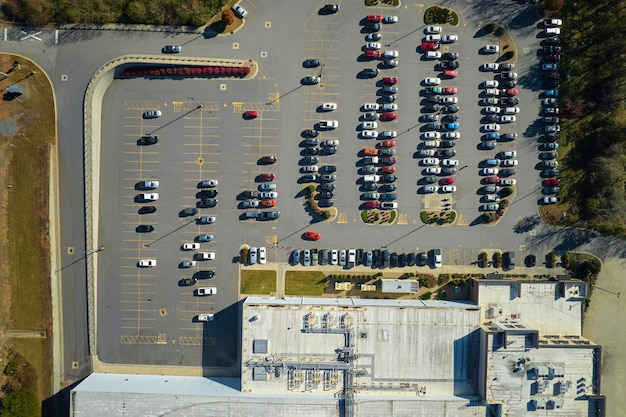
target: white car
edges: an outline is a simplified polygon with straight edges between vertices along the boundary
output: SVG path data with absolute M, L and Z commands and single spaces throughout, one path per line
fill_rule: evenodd
M 558 201 L 557 197 L 550 197 L 547 196 L 542 199 L 543 204 L 554 204 L 558 202 Z
M 510 150 L 508 151 L 504 151 L 500 152 L 499 157 L 499 158 L 504 159 L 515 158 L 517 154 L 516 151 Z
M 441 168 L 439 167 L 428 167 L 425 172 L 430 175 L 439 175 L 441 172 Z
M 457 35 L 444 35 L 442 38 L 442 42 L 447 43 L 452 43 L 458 41 L 458 39 L 459 39 Z
M 483 198 L 485 202 L 497 202 L 500 200 L 500 196 L 499 196 L 496 194 L 485 194 Z
M 437 51 L 427 51 L 425 57 L 428 59 L 440 59 L 441 57 L 441 53 Z
M 434 267 L 437 268 L 438 268 L 442 267 L 442 260 L 441 249 L 436 249 L 433 251 L 434 255 Z
M 499 185 L 508 186 L 512 186 L 516 184 L 516 180 L 514 179 L 500 179 L 499 181 Z
M 143 259 L 139 261 L 139 266 L 142 267 L 152 267 L 156 266 L 157 262 L 157 260 L 155 259 Z
M 483 86 L 486 88 L 495 88 L 499 86 L 499 82 L 495 80 L 487 80 L 483 82 Z
M 198 219 L 198 224 L 211 224 L 215 222 L 216 221 L 216 217 L 214 216 L 203 216 Z
M 261 264 L 265 264 L 267 260 L 267 255 L 266 248 L 264 247 L 259 247 L 258 250 L 258 262 Z
M 500 95 L 500 90 L 498 89 L 490 88 L 485 90 L 485 95 L 488 96 L 496 96 Z
M 485 53 L 497 53 L 499 50 L 499 46 L 497 45 L 485 45 L 483 49 Z
M 441 192 L 447 193 L 456 192 L 456 186 L 452 185 L 445 185 L 441 187 Z
M 458 132 L 447 132 L 442 135 L 443 140 L 444 139 L 448 139 L 446 140 L 455 139 L 459 139 L 460 137 L 460 133 Z
M 428 77 L 430 78 L 425 78 L 423 82 L 426 85 L 438 85 L 441 83 L 441 79 L 432 77 Z
M 323 103 L 322 106 L 322 110 L 325 111 L 332 111 L 337 109 L 337 105 L 338 104 L 330 102 L 332 103 Z
M 199 287 L 196 292 L 196 293 L 198 296 L 202 296 L 213 295 L 217 293 L 217 288 L 215 287 Z
M 423 159 L 422 160 L 422 165 L 427 166 L 437 165 L 440 162 L 438 158 L 425 158 Z
M 302 172 L 305 173 L 314 173 L 318 171 L 318 166 L 314 165 L 310 166 L 305 166 L 301 167 Z
M 398 205 L 397 202 L 382 202 L 380 208 L 383 209 L 397 209 Z
M 384 22 L 382 23 L 397 23 L 398 21 L 398 17 L 396 16 L 385 16 L 382 21 Z
M 218 186 L 218 180 L 216 179 L 209 179 L 211 180 L 206 180 L 202 181 L 198 184 L 198 188 L 209 188 Z
M 325 147 L 335 147 L 339 145 L 339 140 L 334 139 L 336 140 L 328 139 L 330 140 L 325 140 L 320 143 L 320 146 Z
M 441 35 L 437 34 L 430 34 L 425 36 L 425 41 L 428 42 L 440 42 L 441 40 Z
M 369 50 L 377 50 L 381 48 L 381 43 L 375 42 L 368 42 L 365 44 L 365 48 Z
M 197 265 L 197 261 L 193 260 L 186 260 L 188 261 L 183 261 L 181 264 L 182 267 L 185 268 L 195 267 Z
M 458 160 L 454 159 L 445 159 L 442 161 L 442 165 L 445 166 L 458 166 L 459 162 Z
M 278 195 L 277 192 L 273 191 L 268 191 L 270 192 L 261 192 L 260 194 L 260 198 L 263 199 L 273 199 L 277 198 Z
M 500 125 L 496 124 L 488 124 L 484 126 L 484 131 L 489 132 L 495 132 L 500 130 Z
M 547 27 L 558 27 L 562 25 L 562 20 L 560 19 L 548 19 L 544 21 L 544 25 Z
M 162 115 L 161 111 L 157 110 L 148 110 L 150 111 L 146 111 L 143 116 L 147 119 L 157 118 L 161 116 Z
M 197 315 L 197 321 L 200 322 L 204 322 L 213 321 L 214 319 L 214 314 L 210 313 L 202 314 L 202 313 Z
M 547 98 L 542 100 L 542 105 L 545 106 L 554 106 L 558 105 L 558 100 L 555 98 Z
M 380 108 L 380 110 L 386 112 L 393 111 L 397 111 L 398 107 L 398 105 L 397 104 L 389 103 L 384 103 Z
M 185 250 L 197 250 L 200 248 L 200 244 L 195 242 L 186 242 L 188 243 L 184 243 L 182 247 L 184 251 Z
M 483 176 L 496 175 L 498 174 L 499 170 L 498 168 L 482 168 L 479 173 Z
M 426 185 L 424 186 L 423 187 L 423 191 L 426 193 L 433 193 L 438 191 L 439 189 L 440 188 L 436 185 Z
M 497 63 L 486 63 L 482 65 L 482 69 L 492 71 L 497 71 L 499 67 L 499 64 Z
M 241 206 L 242 204 L 242 208 L 255 208 L 259 207 L 260 203 L 260 201 L 258 200 L 244 200 L 246 201 L 242 201 Z
M 384 131 L 379 135 L 381 139 L 391 139 L 397 137 L 397 131 Z
M 501 109 L 498 107 L 493 106 L 489 106 L 485 108 L 485 112 L 489 114 L 496 114 L 500 113 Z
M 152 181 L 144 181 L 140 183 L 140 186 L 145 189 L 155 189 L 159 187 L 159 181 L 154 180 Z
M 399 56 L 399 52 L 397 50 L 394 50 L 390 51 L 386 51 L 382 52 L 381 57 L 381 59 L 393 59 L 398 57 Z
M 155 201 L 159 199 L 159 194 L 157 193 L 141 193 L 138 198 L 144 201 Z
M 366 129 L 370 130 L 372 129 L 376 129 L 378 126 L 377 122 L 373 121 L 368 121 L 360 123 L 360 127 L 362 129 Z
M 502 111 L 506 114 L 516 114 L 520 113 L 520 107 L 507 107 Z
M 548 35 L 560 35 L 560 28 L 556 27 L 551 27 L 553 28 L 546 28 L 545 30 L 545 34 Z
M 426 35 L 427 34 L 431 34 L 440 33 L 442 32 L 442 27 L 438 26 L 427 26 L 425 30 Z
M 196 259 L 204 261 L 205 260 L 215 260 L 216 258 L 216 253 L 214 252 L 200 252 L 196 254 Z
M 361 133 L 361 137 L 364 138 L 373 139 L 371 138 L 376 138 L 379 136 L 379 132 L 375 130 L 363 130 Z
M 506 160 L 502 160 L 500 166 L 509 167 L 518 165 L 518 160 L 514 159 L 504 159 Z
M 441 135 L 439 132 L 425 132 L 423 135 L 423 139 L 427 139 L 425 140 L 432 139 L 438 139 L 442 136 Z
M 457 104 L 458 102 L 458 98 L 454 96 L 447 96 L 442 98 L 442 104 Z
M 334 249 L 330 251 L 330 264 L 333 265 L 337 265 L 338 263 L 338 251 L 335 249 Z
M 363 106 L 364 111 L 376 111 L 380 108 L 379 104 L 375 103 L 365 103 Z
M 420 157 L 432 157 L 435 155 L 435 151 L 432 149 L 424 149 L 418 148 L 417 155 Z
M 232 8 L 233 12 L 239 17 L 242 19 L 244 19 L 248 14 L 248 13 L 244 8 L 240 7 L 242 6 L 238 3 L 232 6 Z
M 515 122 L 516 120 L 516 116 L 510 115 L 504 115 L 506 116 L 501 116 L 499 120 L 500 123 L 506 123 Z

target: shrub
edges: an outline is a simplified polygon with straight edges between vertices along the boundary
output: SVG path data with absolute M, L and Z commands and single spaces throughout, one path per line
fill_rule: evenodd
M 423 300 L 427 300 L 431 299 L 432 295 L 432 293 L 431 292 L 427 292 L 423 294 L 418 297 Z
M 229 9 L 222 11 L 222 21 L 225 25 L 229 25 L 233 23 L 234 21 L 234 13 Z
M 556 264 L 556 255 L 554 252 L 550 252 L 548 255 L 548 267 L 551 268 L 555 268 Z
M 435 287 L 437 280 L 434 275 L 428 274 L 423 274 L 419 280 L 419 284 L 424 287 L 429 288 Z
M 510 187 L 504 187 L 499 191 L 499 195 L 502 197 L 506 197 L 512 194 L 513 193 L 513 189 Z
M 502 266 L 502 253 L 499 251 L 498 251 L 494 253 L 493 258 L 494 267 L 499 268 Z
M 439 274 L 437 281 L 438 286 L 441 286 L 447 283 L 450 279 L 450 275 L 448 274 Z
M 482 268 L 484 268 L 488 266 L 488 256 L 486 252 L 481 252 L 479 256 L 479 266 Z
M 509 204 L 509 201 L 507 200 L 502 200 L 499 205 L 499 212 L 507 208 Z
M 447 298 L 447 294 L 445 290 L 439 290 L 437 294 L 437 299 L 440 300 L 446 300 Z
M 332 217 L 332 215 L 330 211 L 329 210 L 325 210 L 323 213 L 325 219 L 328 219 Z
M 241 262 L 244 263 L 248 263 L 249 249 L 244 247 L 244 249 L 243 247 L 240 252 L 241 258 Z
M 1 415 L 4 417 L 28 417 L 40 415 L 39 402 L 36 393 L 30 389 L 20 389 L 19 391 L 13 392 L 6 395 L 2 398 L 2 404 Z
M 19 364 L 18 360 L 14 357 L 9 360 L 3 372 L 7 375 L 13 375 L 17 372 Z
M 561 263 L 563 267 L 563 268 L 568 269 L 570 268 L 570 258 L 569 253 L 565 252 L 561 257 Z
M 420 211 L 420 218 L 423 223 L 427 224 L 431 223 L 429 222 L 428 213 L 426 211 L 422 211 L 421 213 Z
M 491 213 L 486 212 L 486 213 L 481 214 L 480 218 L 482 222 L 486 223 L 490 223 L 492 221 L 493 217 Z

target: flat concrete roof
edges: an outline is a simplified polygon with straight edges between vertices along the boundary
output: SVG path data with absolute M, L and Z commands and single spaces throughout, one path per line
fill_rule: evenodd
M 576 298 L 565 299 L 558 294 L 559 282 L 523 282 L 506 280 L 500 281 L 491 281 L 475 280 L 478 285 L 478 302 L 481 308 L 481 323 L 493 320 L 519 320 L 539 330 L 541 334 L 559 334 L 582 335 L 582 318 L 584 306 L 584 299 Z

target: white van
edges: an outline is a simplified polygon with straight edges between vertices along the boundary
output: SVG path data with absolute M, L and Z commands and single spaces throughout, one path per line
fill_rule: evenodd
M 376 175 L 366 175 L 363 177 L 363 181 L 366 183 L 374 183 L 379 182 L 380 178 L 380 176 Z

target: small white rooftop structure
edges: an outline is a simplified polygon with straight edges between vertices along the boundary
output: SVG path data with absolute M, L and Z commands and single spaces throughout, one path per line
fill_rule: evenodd
M 417 293 L 419 290 L 419 281 L 414 279 L 381 279 L 381 291 L 384 293 Z

